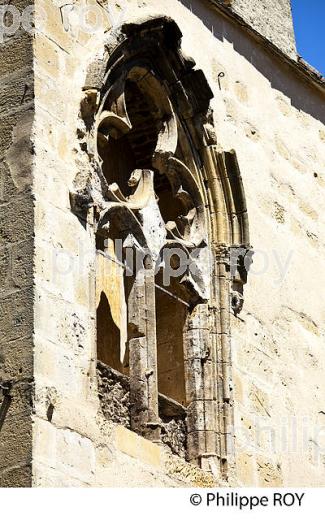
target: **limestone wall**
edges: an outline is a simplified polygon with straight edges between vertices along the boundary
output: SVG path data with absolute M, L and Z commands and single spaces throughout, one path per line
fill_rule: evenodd
M 31 34 L 19 31 L 15 34 L 2 34 L 0 66 L 0 486 L 11 485 L 31 485 L 31 408 L 33 363 L 32 359 L 33 307 L 33 252 L 34 210 L 31 192 L 31 180 L 33 153 L 31 138 L 33 119 L 33 76 L 32 71 L 33 55 Z M 23 8 L 32 2 L 26 1 L 13 1 L 11 6 Z
M 220 2 L 228 7 L 243 18 L 251 26 L 292 58 L 296 60 L 296 48 L 290 0 L 279 0 L 275 2 L 272 0 L 221 0 Z
M 324 455 L 314 459 L 321 442 L 318 428 L 324 428 L 324 355 L 323 351 L 325 306 L 320 295 L 325 278 L 320 259 L 324 258 L 324 159 L 322 155 L 325 139 L 323 99 L 316 87 L 310 86 L 287 66 L 281 64 L 241 30 L 198 1 L 191 2 L 191 9 L 176 0 L 125 1 L 127 19 L 151 13 L 171 13 L 183 32 L 183 48 L 203 70 L 215 95 L 213 103 L 215 121 L 220 147 L 236 150 L 246 191 L 252 243 L 256 251 L 255 262 L 245 291 L 246 301 L 242 314 L 233 320 L 233 339 L 236 437 L 238 485 L 324 485 Z M 213 485 L 213 479 L 120 426 L 114 428 L 103 416 L 98 398 L 95 343 L 95 258 L 93 229 L 71 213 L 69 195 L 76 174 L 85 171 L 87 164 L 78 139 L 82 130 L 79 115 L 80 103 L 87 67 L 102 46 L 103 34 L 109 25 L 107 18 L 102 30 L 93 35 L 78 30 L 78 18 L 71 16 L 69 32 L 64 30 L 59 2 L 39 0 L 36 5 L 47 13 L 47 20 L 34 42 L 35 63 L 34 179 L 35 211 L 35 276 L 34 345 L 35 395 L 33 425 L 33 485 L 38 486 L 123 486 Z M 26 354 L 29 348 L 20 349 L 22 338 L 29 338 L 32 318 L 12 312 L 11 306 L 21 304 L 22 313 L 31 310 L 30 277 L 17 299 L 9 299 L 7 312 L 0 315 L 7 322 L 13 315 L 20 330 L 6 339 L 3 344 L 20 338 L 17 351 Z M 307 423 L 308 429 L 302 451 L 270 444 L 269 429 L 281 442 L 282 422 L 295 415 L 299 436 L 303 430 L 299 425 Z M 15 234 L 15 242 L 25 240 L 31 232 L 28 218 L 19 218 L 21 206 L 30 215 L 31 198 L 27 194 L 22 205 L 15 203 L 25 194 L 14 187 L 9 199 L 1 201 L 0 210 L 12 210 L 22 234 Z M 6 142 L 0 137 L 5 152 L 10 145 L 12 125 Z M 25 272 L 31 266 L 30 253 L 26 253 Z M 12 221 L 3 220 L 7 234 Z M 12 59 L 19 59 L 22 54 L 17 52 Z M 25 364 L 31 369 L 29 357 Z
M 221 148 L 236 148 L 246 193 L 252 244 L 256 252 L 253 267 L 246 287 L 244 310 L 237 319 L 233 318 L 232 343 L 234 364 L 235 418 L 238 482 L 244 485 L 324 485 L 324 429 L 323 400 L 325 388 L 323 375 L 324 359 L 324 303 L 320 292 L 325 280 L 320 260 L 324 257 L 324 128 L 324 98 L 265 53 L 237 30 L 213 16 L 212 12 L 198 8 L 194 12 L 200 14 L 205 26 L 185 38 L 195 59 L 206 72 L 215 93 L 214 105 L 217 131 Z M 222 71 L 225 75 L 218 86 L 218 74 Z M 195 48 L 194 41 L 201 41 L 200 49 Z

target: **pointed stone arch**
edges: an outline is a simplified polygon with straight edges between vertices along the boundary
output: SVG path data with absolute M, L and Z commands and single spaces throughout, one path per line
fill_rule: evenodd
M 71 201 L 72 210 L 82 217 L 92 209 L 93 223 L 99 235 L 109 240 L 120 239 L 122 243 L 120 263 L 127 267 L 127 250 L 131 249 L 135 255 L 141 253 L 141 262 L 133 271 L 131 288 L 128 293 L 128 319 L 129 324 L 128 355 L 130 384 L 131 428 L 152 440 L 159 441 L 167 435 L 168 428 L 163 419 L 168 410 L 186 425 L 186 456 L 188 460 L 226 477 L 233 462 L 233 435 L 230 312 L 239 313 L 243 303 L 243 289 L 251 259 L 248 220 L 244 190 L 235 152 L 221 152 L 218 147 L 210 103 L 213 94 L 202 71 L 195 68 L 195 62 L 183 54 L 181 48 L 182 35 L 176 23 L 168 17 L 158 17 L 124 25 L 108 37 L 101 55 L 93 60 L 87 75 L 81 109 L 85 132 L 81 139 L 81 146 L 89 155 L 89 175 L 77 175 Z M 159 396 L 156 314 L 155 309 L 157 276 L 166 269 L 160 254 L 174 249 L 182 250 L 187 257 L 186 270 L 173 278 L 174 292 L 165 287 L 159 287 L 187 307 L 181 325 L 184 384 L 182 404 L 168 401 L 168 396 Z M 175 397 L 181 392 L 175 389 L 170 393 Z M 168 388 L 164 380 L 161 387 Z

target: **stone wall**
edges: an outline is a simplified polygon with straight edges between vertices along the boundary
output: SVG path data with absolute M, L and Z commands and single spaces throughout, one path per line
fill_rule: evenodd
M 101 362 L 97 362 L 98 393 L 102 412 L 107 420 L 125 427 L 131 429 L 130 416 L 130 378 L 109 367 Z M 185 459 L 186 453 L 186 412 L 182 406 L 159 394 L 159 414 L 162 426 L 162 434 L 161 439 L 170 452 Z
M 227 6 L 235 13 L 242 17 L 244 21 L 282 50 L 286 54 L 295 60 L 297 55 L 290 0 L 277 0 L 276 2 L 272 0 L 220 0 L 220 3 Z M 211 0 L 217 4 L 219 0 Z
M 186 455 L 186 436 L 187 432 L 186 427 L 186 423 L 184 419 L 175 417 L 175 418 L 164 417 L 160 417 L 162 424 L 162 434 L 161 438 L 163 443 L 170 448 L 171 452 L 176 455 L 185 459 Z
M 34 208 L 31 184 L 33 153 L 31 138 L 34 111 L 33 61 L 32 36 L 19 30 L 15 35 L 2 34 L 0 69 L 0 485 L 27 486 L 31 484 L 31 415 L 33 386 L 32 382 L 33 372 L 32 342 L 33 324 L 33 300 Z M 31 4 L 31 1 L 12 1 L 12 6 L 22 9 Z
M 325 139 L 323 94 L 291 67 L 279 61 L 241 29 L 199 0 L 191 1 L 191 10 L 177 0 L 127 0 L 127 19 L 156 13 L 172 13 L 183 34 L 183 48 L 204 72 L 214 93 L 213 106 L 216 130 L 221 149 L 236 149 L 245 187 L 255 260 L 246 291 L 246 300 L 242 314 L 233 319 L 233 342 L 237 476 L 234 483 L 247 486 L 285 485 L 290 486 L 324 485 L 324 455 L 321 451 L 320 431 L 324 426 L 324 329 L 325 307 L 320 295 L 325 279 L 320 259 L 324 257 L 324 160 L 322 155 Z M 71 213 L 69 195 L 77 173 L 82 174 L 88 166 L 80 150 L 78 134 L 83 131 L 79 111 L 87 67 L 103 45 L 104 31 L 110 27 L 107 18 L 102 30 L 93 35 L 80 31 L 77 23 L 71 19 L 70 31 L 65 31 L 58 2 L 38 0 L 36 5 L 48 13 L 47 22 L 34 41 L 35 107 L 34 136 L 34 201 L 30 195 L 25 173 L 17 173 L 8 152 L 23 121 L 28 126 L 29 93 L 13 98 L 14 89 L 9 88 L 10 98 L 19 108 L 1 119 L 1 153 L 8 158 L 2 163 L 1 222 L 3 238 L 15 255 L 15 244 L 25 245 L 24 262 L 15 260 L 17 275 L 1 295 L 1 358 L 6 371 L 2 380 L 13 379 L 22 370 L 27 379 L 15 388 L 30 388 L 33 319 L 32 262 L 33 203 L 35 207 L 35 261 L 34 351 L 35 399 L 33 411 L 33 486 L 174 486 L 217 485 L 215 479 L 122 427 L 113 426 L 101 413 L 96 372 L 95 326 L 96 308 L 94 233 L 92 227 Z M 11 454 L 3 466 L 8 470 L 0 483 L 28 485 L 30 476 L 23 467 L 30 462 L 30 399 L 17 399 L 17 412 L 12 408 L 13 424 L 8 413 L 1 432 L 1 451 Z M 32 58 L 29 37 L 24 35 L 5 44 L 6 59 L 1 58 L 1 75 L 17 80 L 19 95 L 25 83 Z M 308 431 L 300 446 L 286 447 L 282 431 L 294 428 L 302 435 L 305 423 Z M 12 461 L 16 468 L 17 477 L 9 474 Z M 8 262 L 6 248 L 0 261 Z M 75 2 L 74 9 L 87 3 Z M 21 148 L 28 149 L 28 139 Z M 288 427 L 284 423 L 294 416 Z
M 130 389 L 129 378 L 120 374 L 106 365 L 98 361 L 97 365 L 98 389 L 102 412 L 107 419 L 117 424 L 120 424 L 130 429 L 130 402 L 129 391 Z

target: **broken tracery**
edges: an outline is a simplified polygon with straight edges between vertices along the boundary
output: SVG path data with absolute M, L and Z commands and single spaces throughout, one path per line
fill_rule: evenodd
M 97 346 L 100 374 L 106 373 L 100 388 L 123 373 L 119 391 L 128 404 L 130 419 L 122 419 L 135 431 L 154 441 L 163 441 L 176 453 L 209 470 L 218 463 L 224 476 L 231 461 L 232 403 L 229 313 L 231 302 L 238 313 L 242 304 L 243 285 L 247 275 L 243 260 L 249 249 L 247 214 L 239 169 L 233 152 L 220 153 L 217 149 L 209 105 L 212 93 L 202 72 L 180 50 L 181 34 L 176 24 L 169 18 L 156 18 L 137 24 L 124 24 L 119 34 L 107 42 L 107 56 L 95 62 L 88 75 L 82 111 L 85 122 L 87 148 L 93 150 L 88 181 L 76 179 L 76 191 L 71 197 L 74 210 L 79 213 L 93 209 L 97 249 Z M 230 253 L 238 251 L 236 269 L 230 269 Z M 106 399 L 106 409 L 112 409 Z M 113 370 L 108 377 L 108 366 Z

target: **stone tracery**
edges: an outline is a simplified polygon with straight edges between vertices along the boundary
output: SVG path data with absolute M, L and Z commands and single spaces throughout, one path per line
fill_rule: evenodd
M 243 187 L 235 154 L 218 151 L 209 103 L 213 95 L 202 71 L 195 69 L 195 62 L 183 55 L 180 48 L 181 34 L 175 22 L 165 16 L 123 26 L 120 31 L 108 41 L 104 58 L 95 61 L 88 74 L 82 108 L 86 130 L 86 147 L 90 157 L 89 177 L 76 177 L 75 190 L 71 195 L 72 207 L 76 213 L 83 214 L 92 208 L 96 234 L 106 242 L 105 250 L 123 266 L 117 274 L 121 297 L 119 324 L 125 344 L 121 351 L 130 389 L 130 423 L 132 429 L 152 440 L 159 441 L 171 435 L 167 423 L 174 421 L 186 424 L 185 448 L 177 448 L 179 453 L 186 451 L 187 459 L 209 470 L 218 466 L 225 477 L 232 455 L 232 398 L 229 314 L 232 303 L 235 315 L 240 311 L 243 301 L 243 286 L 247 278 L 247 258 L 250 254 L 248 224 Z M 166 251 L 171 262 L 173 251 L 182 251 L 188 259 L 187 267 L 178 275 L 179 265 L 174 265 L 174 275 L 169 286 L 164 285 Z M 141 261 L 130 277 L 125 275 L 129 249 L 140 254 Z M 169 318 L 176 331 L 171 344 L 165 332 Z M 117 259 L 115 240 L 122 240 L 122 257 Z M 231 264 L 232 252 L 236 260 L 235 268 Z M 99 255 L 99 266 L 104 262 L 103 255 Z M 184 437 L 184 425 L 178 429 Z M 182 378 L 183 388 L 178 387 Z

